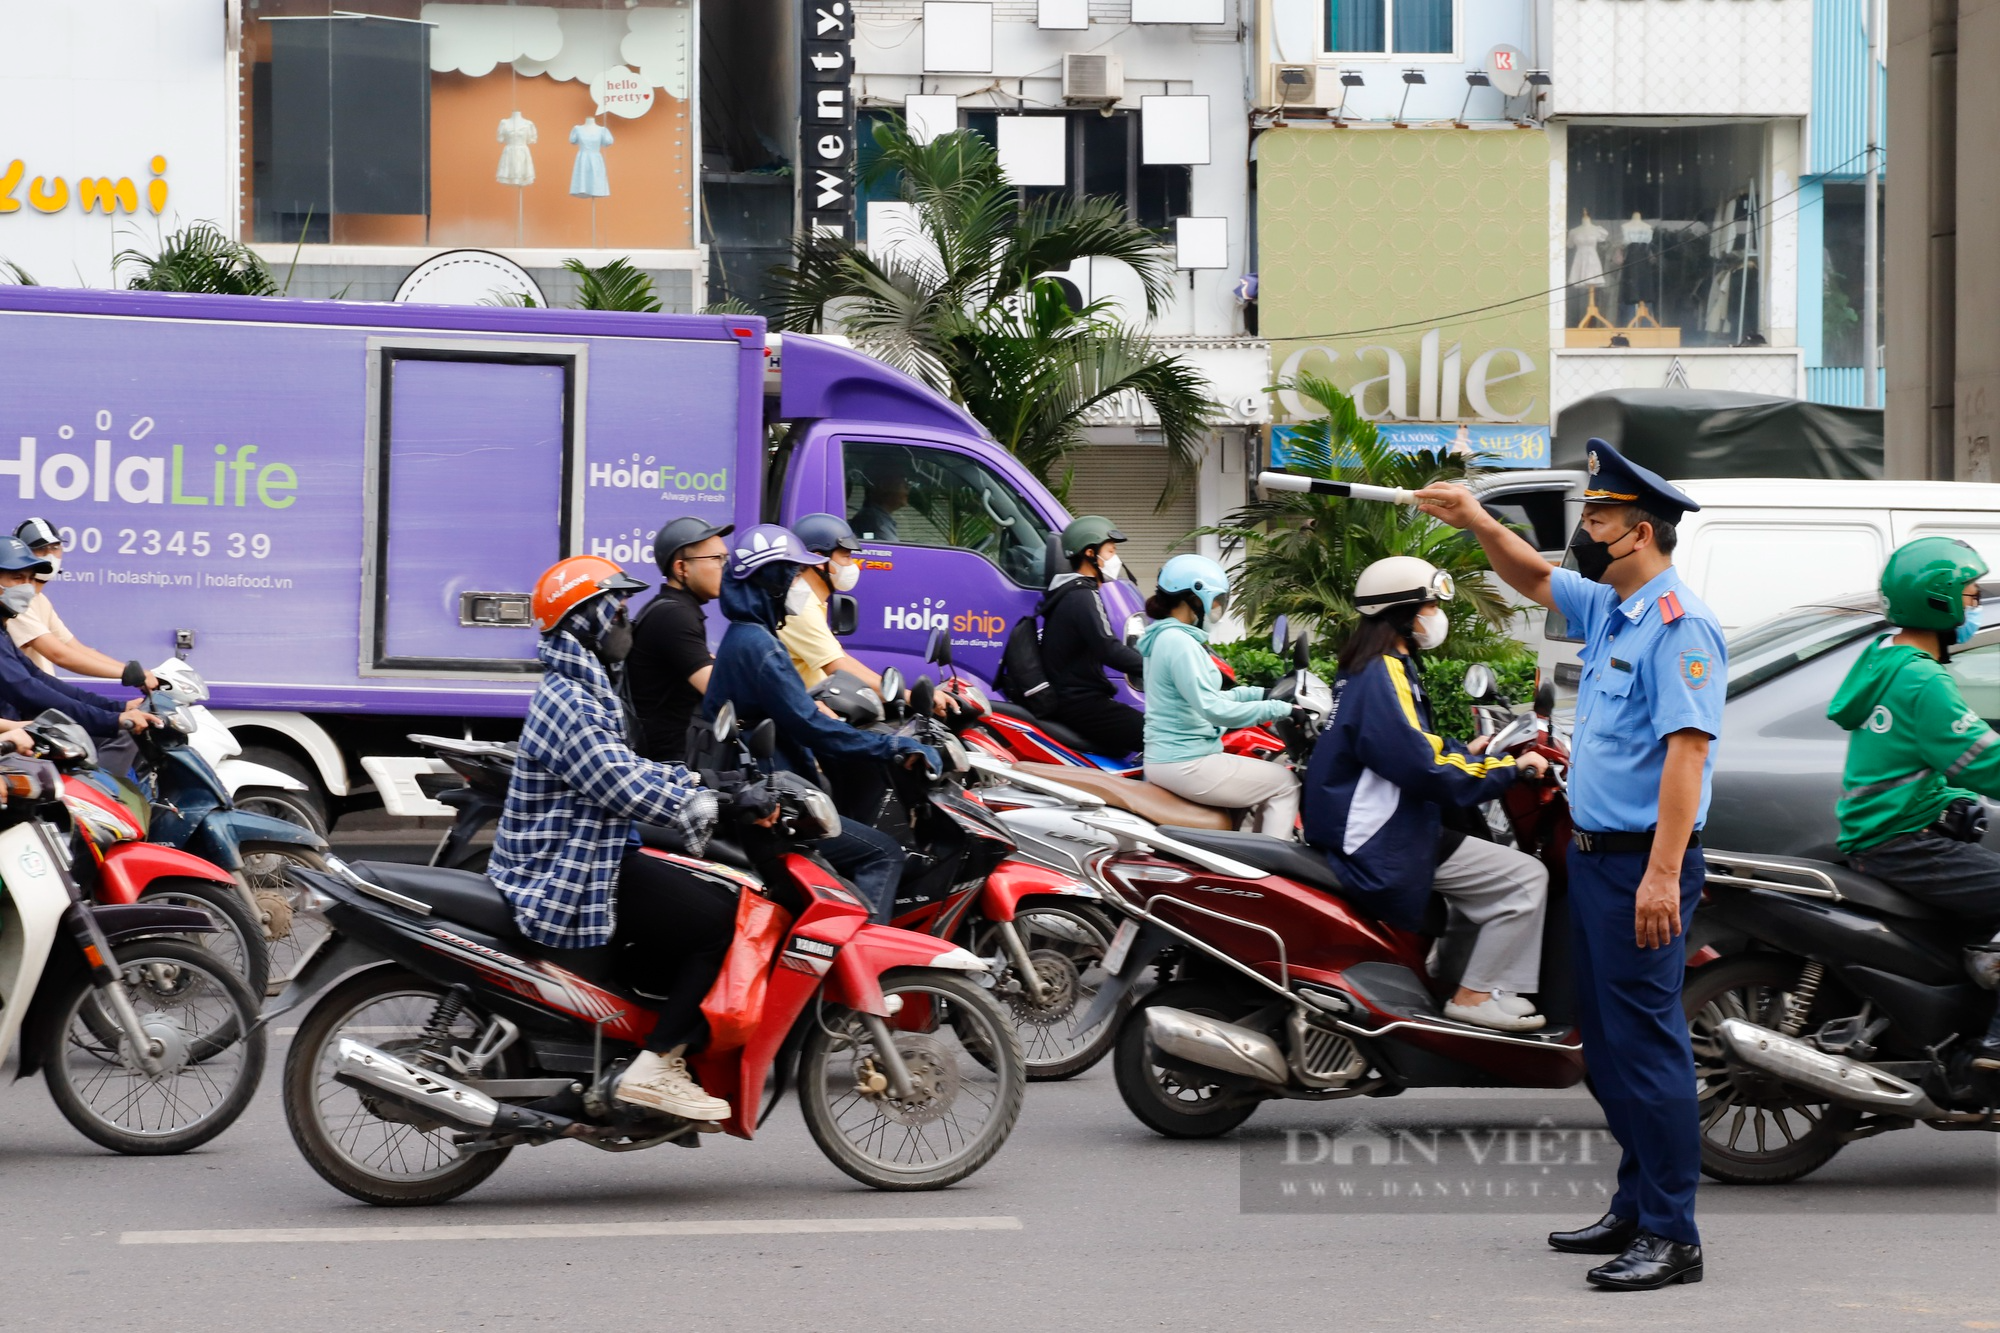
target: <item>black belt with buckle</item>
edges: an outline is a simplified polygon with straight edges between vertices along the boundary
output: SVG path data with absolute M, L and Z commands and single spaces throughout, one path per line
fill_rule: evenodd
M 1655 841 L 1655 831 L 1631 832 L 1623 831 L 1601 832 L 1573 829 L 1573 841 L 1577 848 L 1587 853 L 1621 854 L 1632 853 L 1650 853 Z M 1700 846 L 1699 829 L 1690 833 L 1687 846 L 1692 849 Z

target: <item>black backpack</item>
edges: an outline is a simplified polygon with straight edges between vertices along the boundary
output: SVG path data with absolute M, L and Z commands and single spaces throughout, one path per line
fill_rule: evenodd
M 995 682 L 1000 691 L 1011 701 L 1041 718 L 1048 718 L 1054 711 L 1054 698 L 1041 656 L 1039 637 L 1039 609 L 1017 619 L 1008 633 Z

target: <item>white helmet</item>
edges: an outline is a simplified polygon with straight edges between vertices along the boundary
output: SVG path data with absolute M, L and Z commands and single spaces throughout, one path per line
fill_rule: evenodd
M 1354 601 L 1356 607 L 1363 615 L 1379 615 L 1397 606 L 1420 606 L 1426 603 L 1450 600 L 1454 594 L 1454 584 L 1450 575 L 1420 558 L 1409 556 L 1396 556 L 1379 560 L 1368 566 L 1357 579 Z

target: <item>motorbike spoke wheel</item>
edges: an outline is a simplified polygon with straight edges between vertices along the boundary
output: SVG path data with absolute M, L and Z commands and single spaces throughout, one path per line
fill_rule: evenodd
M 60 1111 L 83 1135 L 114 1151 L 134 1155 L 175 1154 L 200 1146 L 230 1127 L 247 1106 L 260 1080 L 266 1054 L 264 1033 L 254 1029 L 258 1003 L 241 979 L 208 951 L 174 938 L 137 941 L 114 950 L 116 962 L 147 1042 L 156 1046 L 161 1072 L 147 1073 L 102 995 L 86 974 L 78 974 L 45 1010 L 47 1026 L 40 1037 L 46 1082 Z
M 802 1048 L 799 1080 L 802 1109 L 810 1134 L 834 1164 L 860 1182 L 884 1190 L 939 1189 L 966 1177 L 988 1162 L 1010 1134 L 1022 1104 L 1027 1074 L 1013 1023 L 985 990 L 959 974 L 925 971 L 885 977 L 883 994 L 903 996 L 905 1017 L 925 1016 L 920 1031 L 889 1026 L 890 1039 L 911 1074 L 912 1096 L 900 1100 L 883 1082 L 885 1065 L 861 1015 L 837 1005 L 820 1005 Z
M 1231 1022 L 1242 1016 L 1243 1006 L 1234 1004 L 1216 987 L 1191 983 L 1172 983 L 1155 991 L 1129 1012 L 1117 1030 L 1114 1072 L 1122 1099 L 1140 1122 L 1170 1138 L 1212 1138 L 1233 1130 L 1253 1115 L 1260 1099 L 1218 1075 L 1208 1076 L 1182 1064 L 1163 1064 L 1147 1033 L 1146 1009 L 1156 1003 Z
M 1013 1019 L 1031 1081 L 1053 1081 L 1074 1077 L 1101 1061 L 1114 1047 L 1118 1025 L 1116 1013 L 1086 1031 L 1080 1024 L 1108 978 L 1101 964 L 1115 930 L 1100 912 L 1072 907 L 1035 905 L 1020 909 L 1014 922 L 1043 988 L 1043 999 L 1038 1004 L 1010 962 L 999 980 L 999 997 Z M 993 929 L 986 930 L 974 948 L 985 957 L 1007 957 Z
M 242 847 L 244 881 L 254 897 L 269 899 L 262 918 L 269 955 L 267 994 L 277 994 L 288 983 L 307 954 L 318 944 L 330 929 L 323 916 L 307 909 L 305 891 L 286 876 L 288 867 L 324 871 L 328 868 L 321 853 L 291 844 L 246 842 Z
M 425 1030 L 446 990 L 440 985 L 399 969 L 377 969 L 361 974 L 322 996 L 301 1024 L 286 1058 L 284 1086 L 285 1113 L 293 1138 L 310 1165 L 332 1185 L 355 1198 L 378 1205 L 418 1205 L 445 1202 L 477 1186 L 498 1168 L 510 1149 L 467 1152 L 459 1144 L 460 1132 L 447 1125 L 422 1121 L 399 1107 L 334 1079 L 334 1051 L 344 1036 L 421 1065 L 430 1062 Z M 449 1044 L 472 1049 L 486 1019 L 469 1007 L 459 1012 L 449 1029 Z
M 141 902 L 196 908 L 204 912 L 218 927 L 217 931 L 184 937 L 189 942 L 213 954 L 218 961 L 241 977 L 254 995 L 262 996 L 267 989 L 271 955 L 262 929 L 234 884 L 169 880 L 141 894 Z
M 1760 1075 L 1730 1065 L 1715 1032 L 1730 1017 L 1773 1028 L 1784 1020 L 1803 961 L 1776 954 L 1753 954 L 1708 964 L 1689 973 L 1682 998 L 1690 1029 L 1701 1129 L 1701 1170 L 1717 1180 L 1739 1184 L 1777 1184 L 1800 1178 L 1821 1166 L 1844 1146 L 1844 1136 L 1857 1120 L 1856 1113 Z

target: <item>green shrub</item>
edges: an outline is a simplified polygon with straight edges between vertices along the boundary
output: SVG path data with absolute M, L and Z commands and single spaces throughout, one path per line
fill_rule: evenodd
M 1473 723 L 1470 705 L 1461 684 L 1469 663 L 1457 658 L 1424 657 L 1422 675 L 1441 734 L 1464 739 L 1472 734 Z M 1271 651 L 1268 646 L 1249 640 L 1210 646 L 1214 653 L 1232 666 L 1239 684 L 1268 687 L 1291 669 L 1290 659 Z M 1498 678 L 1500 696 L 1520 710 L 1530 706 L 1535 686 L 1536 661 L 1533 655 L 1524 651 L 1487 662 Z M 1315 657 L 1310 668 L 1329 683 L 1335 678 L 1338 669 L 1334 659 Z

